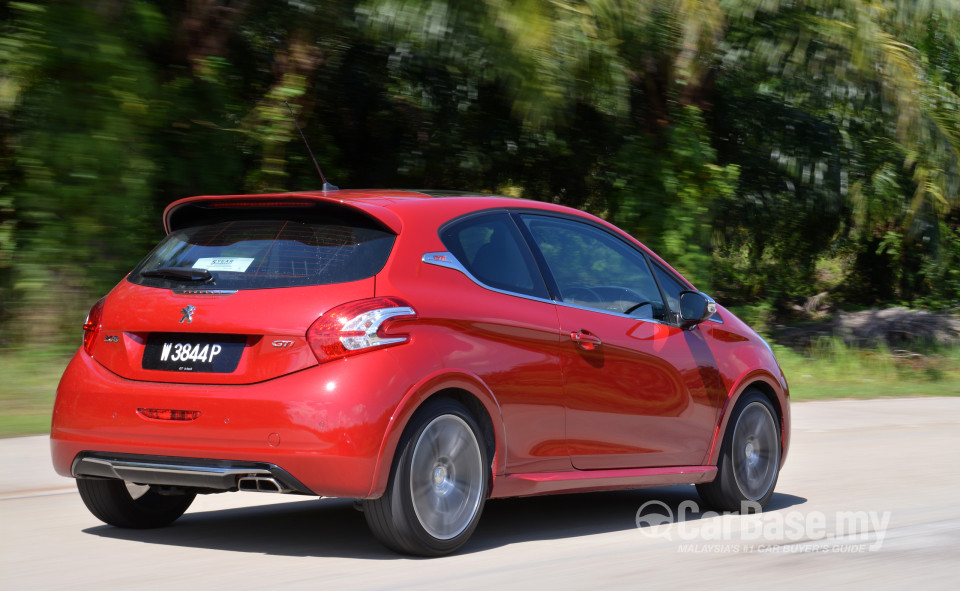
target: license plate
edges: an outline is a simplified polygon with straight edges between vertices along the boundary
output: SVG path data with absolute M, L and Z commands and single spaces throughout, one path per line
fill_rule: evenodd
M 147 340 L 142 363 L 142 369 L 182 372 L 230 373 L 236 369 L 243 352 L 246 341 L 244 336 L 230 335 L 158 333 L 150 335 Z

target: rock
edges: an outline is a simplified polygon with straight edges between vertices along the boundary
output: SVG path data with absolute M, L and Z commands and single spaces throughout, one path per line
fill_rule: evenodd
M 960 317 L 950 314 L 940 314 L 922 310 L 895 307 L 891 308 L 847 313 L 838 311 L 833 320 L 833 333 L 847 344 L 855 346 L 875 346 L 881 344 L 892 347 L 913 343 L 922 343 L 946 346 L 960 344 Z

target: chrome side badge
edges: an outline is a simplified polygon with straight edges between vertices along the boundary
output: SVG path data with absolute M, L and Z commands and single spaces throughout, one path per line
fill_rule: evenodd
M 181 317 L 178 323 L 192 323 L 192 318 L 195 311 L 196 307 L 192 305 L 189 305 L 181 309 Z
M 421 261 L 424 263 L 439 266 L 459 271 L 469 276 L 471 276 L 451 252 L 430 252 L 423 254 Z
M 104 337 L 104 342 L 111 343 L 118 343 L 119 341 L 119 336 L 117 335 L 108 335 Z

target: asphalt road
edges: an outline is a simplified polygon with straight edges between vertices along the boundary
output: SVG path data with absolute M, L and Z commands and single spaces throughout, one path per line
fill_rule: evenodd
M 656 588 L 695 585 L 710 589 L 851 587 L 877 589 L 956 589 L 960 568 L 960 472 L 954 463 L 960 444 L 960 398 L 914 399 L 799 403 L 794 405 L 794 443 L 770 507 L 760 516 L 702 516 L 691 505 L 699 500 L 692 486 L 503 500 L 488 502 L 479 529 L 458 555 L 428 560 L 397 556 L 380 547 L 348 500 L 237 493 L 200 497 L 185 516 L 170 528 L 148 531 L 121 530 L 101 524 L 86 511 L 71 482 L 52 473 L 45 437 L 0 440 L 0 589 L 338 589 L 559 589 Z

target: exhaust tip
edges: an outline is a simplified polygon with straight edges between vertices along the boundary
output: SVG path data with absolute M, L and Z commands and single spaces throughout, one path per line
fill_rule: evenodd
M 240 491 L 251 492 L 276 493 L 281 494 L 293 492 L 284 486 L 274 478 L 270 477 L 256 476 L 239 477 L 237 484 Z

